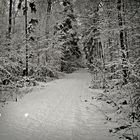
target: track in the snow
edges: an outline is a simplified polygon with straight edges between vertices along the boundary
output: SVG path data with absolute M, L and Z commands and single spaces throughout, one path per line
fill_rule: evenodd
M 69 75 L 68 75 L 63 79 L 53 81 L 47 84 L 47 86 L 42 90 L 30 93 L 16 103 L 10 103 L 3 108 L 0 108 L 0 114 L 1 112 L 0 121 L 0 140 L 119 140 L 116 138 L 110 136 L 107 129 L 111 127 L 104 123 L 104 116 L 98 111 L 96 107 L 91 110 L 88 109 L 86 103 L 81 100 L 85 98 L 90 94 L 88 88 L 91 78 L 90 74 L 84 70 L 82 70 Z

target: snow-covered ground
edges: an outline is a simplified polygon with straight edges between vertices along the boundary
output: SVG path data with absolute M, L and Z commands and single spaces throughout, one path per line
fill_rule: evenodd
M 53 81 L 46 84 L 45 88 L 38 90 L 28 94 L 17 102 L 13 102 L 9 103 L 2 108 L 0 108 L 0 140 L 119 140 L 115 136 L 111 136 L 108 131 L 109 129 L 113 127 L 111 123 L 105 123 L 105 119 L 103 114 L 101 112 L 96 106 L 90 106 L 86 100 L 90 97 L 90 90 L 88 89 L 91 79 L 90 74 L 86 70 L 82 70 L 72 74 L 66 75 L 65 78 Z M 95 90 L 96 94 L 101 91 L 96 91 Z M 91 94 L 94 94 L 93 90 Z

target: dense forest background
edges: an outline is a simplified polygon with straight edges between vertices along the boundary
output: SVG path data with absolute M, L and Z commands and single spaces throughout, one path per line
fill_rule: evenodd
M 93 76 L 93 80 L 91 82 L 91 88 L 103 88 L 105 96 L 110 101 L 109 103 L 117 107 L 118 114 L 125 114 L 125 116 L 129 116 L 126 122 L 131 122 L 140 121 L 140 0 L 27 0 L 0 0 L 0 85 L 6 85 L 23 86 L 21 81 L 25 81 L 25 76 L 28 80 L 35 79 L 32 81 L 46 81 L 47 77 L 54 77 L 59 78 L 59 75 L 63 72 L 70 73 L 79 68 L 88 68 Z M 121 104 L 127 104 L 129 103 L 131 110 L 124 109 L 120 104 L 120 98 L 121 100 Z
M 82 55 L 78 44 L 79 38 L 76 17 L 72 3 L 66 2 L 65 6 L 58 1 L 21 1 L 1 1 L 1 2 L 1 46 L 1 67 L 2 77 L 9 75 L 10 77 L 27 76 L 32 76 L 43 80 L 46 76 L 57 76 L 57 72 L 62 71 L 71 72 L 74 67 L 78 65 L 83 65 L 76 59 L 81 59 Z
M 33 1 L 15 0 L 5 1 L 7 0 L 1 0 L 0 9 L 0 43 L 1 63 L 0 68 L 2 80 L 8 76 L 12 77 L 25 76 L 43 77 L 47 75 L 50 76 L 56 76 L 59 71 L 71 72 L 78 66 L 83 67 L 87 64 L 89 68 L 94 68 L 98 71 L 102 71 L 102 73 L 110 72 L 110 78 L 116 74 L 122 73 L 122 76 L 124 84 L 128 82 L 128 77 L 134 76 L 134 77 L 139 79 L 139 17 L 139 1 L 120 0 L 116 1 L 97 1 L 91 0 L 87 1 L 81 0 L 83 1 L 74 0 L 76 1 L 60 0 L 59 1 L 51 0 L 46 1 L 40 0 Z

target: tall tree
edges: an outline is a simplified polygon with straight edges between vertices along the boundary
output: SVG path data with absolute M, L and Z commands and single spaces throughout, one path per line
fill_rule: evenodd
M 9 5 L 9 23 L 8 34 L 9 38 L 12 30 L 12 10 L 13 0 L 10 0 Z
M 27 0 L 25 0 L 25 8 L 24 6 L 25 10 L 24 8 L 25 22 L 25 32 L 26 46 L 26 68 L 25 75 L 28 76 L 28 18 L 27 20 L 28 16 L 27 11 L 28 9 Z
M 46 22 L 46 27 L 45 31 L 46 37 L 48 36 L 49 32 L 49 23 L 50 17 L 52 6 L 52 0 L 47 0 L 47 12 L 46 17 L 47 15 Z
M 123 80 L 125 85 L 128 81 L 127 80 L 128 76 L 127 61 L 127 49 L 125 44 L 126 42 L 125 43 L 126 39 L 126 31 L 124 31 L 123 27 L 125 23 L 124 20 L 124 14 L 123 16 L 124 8 L 124 2 L 122 0 L 118 0 L 117 2 L 118 16 L 118 20 L 120 28 L 120 34 L 119 32 L 120 36 L 119 34 L 120 38 L 120 44 L 122 56 L 122 67 L 123 71 L 122 69 L 123 75 Z

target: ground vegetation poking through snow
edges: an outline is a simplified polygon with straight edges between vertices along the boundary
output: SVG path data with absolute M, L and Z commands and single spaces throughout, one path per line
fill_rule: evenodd
M 137 84 L 139 83 L 133 83 L 129 82 L 128 84 L 124 85 L 122 85 L 119 81 L 118 83 L 118 79 L 108 80 L 108 87 L 102 90 L 104 91 L 99 93 L 94 96 L 91 96 L 91 106 L 92 104 L 92 100 L 95 100 L 104 105 L 100 108 L 103 113 L 108 121 L 110 121 L 114 122 L 118 124 L 118 126 L 112 129 L 109 129 L 109 132 L 113 134 L 117 134 L 120 138 L 121 139 L 135 140 L 139 140 L 140 138 L 140 95 L 139 97 L 140 91 L 138 86 Z M 90 90 L 94 92 L 95 89 L 99 90 L 100 88 L 101 87 L 97 87 L 96 84 L 94 86 L 95 80 L 93 84 L 93 82 L 91 82 Z M 108 107 L 108 110 L 106 110 L 106 107 Z

